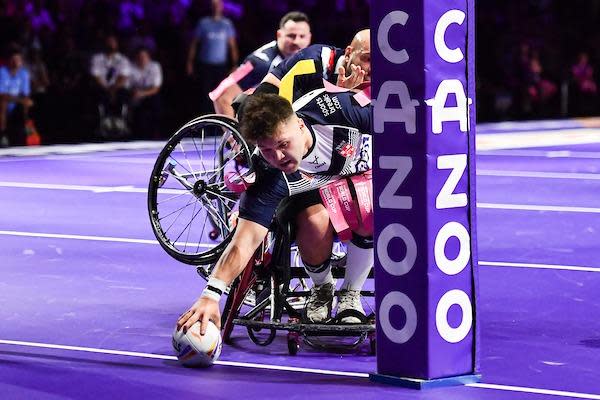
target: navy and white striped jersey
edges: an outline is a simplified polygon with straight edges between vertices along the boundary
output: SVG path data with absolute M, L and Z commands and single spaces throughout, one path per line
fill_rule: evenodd
M 337 92 L 329 92 L 324 89 L 317 89 L 305 95 L 292 104 L 299 117 L 303 120 L 313 137 L 313 145 L 302 160 L 298 171 L 288 174 L 270 166 L 257 150 L 253 156 L 253 163 L 256 174 L 256 181 L 242 196 L 240 202 L 240 217 L 268 227 L 279 203 L 283 198 L 299 193 L 319 188 L 342 177 L 357 174 L 371 169 L 371 114 L 370 105 L 361 105 L 354 92 L 341 89 Z
M 293 99 L 294 101 L 309 91 L 323 87 L 322 81 L 323 79 L 335 85 L 337 81 L 339 67 L 343 65 L 344 59 L 344 50 L 336 47 L 319 44 L 315 44 L 301 50 L 292 56 L 286 59 L 274 68 L 271 73 L 280 80 L 299 62 L 305 60 L 311 60 L 313 64 L 315 72 L 311 74 L 302 74 L 294 76 L 294 88 Z
M 268 73 L 281 62 L 284 58 L 280 52 L 275 40 L 262 46 L 246 57 L 243 63 L 250 62 L 253 66 L 252 70 L 237 83 L 243 91 L 257 86 Z

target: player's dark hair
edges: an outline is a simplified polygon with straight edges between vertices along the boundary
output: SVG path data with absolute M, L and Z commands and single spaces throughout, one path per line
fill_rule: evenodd
M 286 14 L 282 17 L 280 21 L 279 26 L 280 29 L 284 27 L 285 23 L 291 20 L 291 21 L 298 22 L 305 22 L 310 25 L 310 22 L 308 17 L 305 13 L 297 11 L 291 11 Z
M 271 94 L 261 93 L 249 97 L 244 104 L 244 114 L 241 120 L 240 125 L 241 134 L 246 141 L 253 143 L 262 138 L 268 138 L 273 137 L 279 124 L 286 122 L 294 113 L 293 109 L 289 101 L 282 97 L 276 94 Z

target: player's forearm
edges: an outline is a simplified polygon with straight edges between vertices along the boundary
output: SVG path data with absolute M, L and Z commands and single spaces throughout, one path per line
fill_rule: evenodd
M 235 278 L 245 269 L 255 249 L 250 249 L 249 247 L 237 245 L 232 242 L 227 246 L 215 267 L 215 269 L 211 276 L 223 281 L 228 286 L 232 283 Z

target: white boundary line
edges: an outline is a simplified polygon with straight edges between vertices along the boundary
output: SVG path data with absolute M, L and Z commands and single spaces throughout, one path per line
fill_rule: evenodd
M 124 238 L 118 237 L 96 236 L 82 235 L 43 233 L 19 231 L 14 231 L 0 230 L 0 235 L 11 236 L 31 237 L 38 238 L 51 238 L 96 241 L 128 243 L 159 245 L 158 240 Z M 502 267 L 529 268 L 542 269 L 568 270 L 573 271 L 600 272 L 600 267 L 565 265 L 521 263 L 498 261 L 478 261 L 479 266 Z M 209 248 L 214 246 L 214 244 L 200 243 L 200 247 Z
M 91 191 L 96 193 L 113 192 L 138 193 L 147 193 L 147 188 L 136 188 L 130 185 L 124 186 L 104 186 L 82 185 L 56 184 L 34 183 L 15 182 L 5 181 L 0 181 L 0 187 L 18 188 L 37 189 L 63 190 L 84 191 Z
M 146 353 L 125 351 L 75 346 L 50 344 L 31 342 L 8 340 L 0 340 L 0 344 L 30 347 L 51 349 L 75 351 L 87 352 L 114 355 L 167 360 L 176 361 L 178 357 L 150 353 Z M 317 369 L 275 365 L 251 363 L 228 361 L 216 361 L 215 364 L 219 365 L 241 367 L 283 371 L 312 373 L 319 374 L 366 378 L 370 375 L 365 373 Z
M 108 242 L 116 242 L 127 243 L 146 244 L 159 245 L 157 240 L 122 238 L 118 237 L 96 236 L 83 235 L 61 234 L 44 233 L 0 230 L 0 235 L 29 237 L 42 238 L 72 239 L 77 240 L 101 241 Z M 191 247 L 192 245 L 204 248 L 210 248 L 215 246 L 215 244 L 199 243 L 201 244 L 193 243 L 188 243 Z M 176 242 L 177 245 L 184 245 L 184 243 Z
M 513 170 L 477 170 L 476 172 L 477 176 L 489 176 L 512 177 L 538 178 L 553 179 L 569 179 L 592 180 L 600 180 L 600 174 L 594 173 L 576 173 L 554 172 L 521 171 Z
M 600 159 L 600 152 L 588 151 L 553 150 L 552 151 L 534 150 L 489 150 L 485 151 L 477 151 L 476 156 L 497 156 L 520 157 L 530 157 L 559 158 L 572 158 L 595 159 Z
M 157 359 L 173 361 L 177 360 L 176 356 L 171 356 L 158 354 L 115 350 L 86 347 L 62 345 L 0 339 L 0 344 L 18 346 L 62 350 L 88 352 L 93 353 L 144 358 Z M 364 378 L 368 378 L 369 374 L 365 373 L 308 368 L 252 363 L 228 361 L 215 361 L 216 365 L 272 370 L 291 372 L 297 372 L 318 374 L 322 375 Z M 472 383 L 464 386 L 476 388 L 488 389 L 536 394 L 544 394 L 565 397 L 596 400 L 600 400 L 600 395 L 556 390 L 483 383 Z
M 143 188 L 136 188 L 132 186 L 113 186 L 70 185 L 58 184 L 50 184 L 30 183 L 12 182 L 0 181 L 0 187 L 61 190 L 90 191 L 97 193 L 117 192 L 122 193 L 147 193 L 147 189 Z M 545 211 L 568 212 L 593 213 L 600 213 L 600 208 L 588 207 L 562 206 L 536 205 L 513 204 L 491 203 L 477 203 L 478 208 L 514 210 L 531 211 Z M 182 189 L 158 189 L 162 193 L 170 193 L 179 194 L 187 192 Z
M 514 204 L 485 203 L 484 203 L 477 202 L 477 208 L 490 209 L 518 210 L 525 211 L 543 211 L 566 212 L 591 213 L 600 213 L 600 208 L 590 207 L 557 206 L 536 205 Z
M 596 394 L 581 393 L 575 392 L 555 390 L 533 388 L 529 387 L 520 387 L 516 386 L 492 384 L 480 383 L 472 383 L 470 384 L 466 384 L 466 386 L 471 387 L 487 389 L 491 389 L 526 393 L 537 394 L 543 394 L 564 397 L 570 397 L 574 398 L 585 399 L 600 400 L 600 395 Z
M 565 270 L 572 271 L 595 272 L 600 272 L 600 267 L 579 266 L 567 265 L 542 264 L 526 263 L 503 262 L 495 261 L 478 261 L 479 266 L 501 267 L 522 268 L 542 269 Z
M 30 147 L 25 146 L 21 147 L 11 147 L 0 150 L 0 156 L 16 157 L 27 156 L 33 156 L 61 154 L 76 154 L 102 152 L 108 151 L 131 150 L 161 150 L 167 141 L 134 141 L 132 142 L 118 142 L 96 143 L 71 144 L 61 145 L 49 145 Z

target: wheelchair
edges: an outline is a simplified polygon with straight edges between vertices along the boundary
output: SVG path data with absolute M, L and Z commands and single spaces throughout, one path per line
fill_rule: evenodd
M 208 279 L 215 264 L 230 241 L 234 231 L 238 196 L 225 181 L 233 171 L 237 180 L 244 181 L 252 179 L 252 148 L 242 139 L 236 120 L 220 115 L 206 115 L 188 122 L 171 137 L 158 155 L 150 178 L 148 192 L 148 208 L 152 229 L 162 248 L 176 260 L 195 267 L 202 278 Z M 362 316 L 360 324 L 342 324 L 336 319 L 320 324 L 304 323 L 302 313 L 309 291 L 306 282 L 308 276 L 302 267 L 297 267 L 298 251 L 291 241 L 291 224 L 274 219 L 266 238 L 256 251 L 241 275 L 231 284 L 222 313 L 222 335 L 225 342 L 229 344 L 234 325 L 245 327 L 252 342 L 260 346 L 270 345 L 280 331 L 285 331 L 289 354 L 296 355 L 303 341 L 313 347 L 325 349 L 355 348 L 368 339 L 370 354 L 375 352 L 375 327 L 374 312 L 366 317 Z M 332 272 L 336 280 L 344 276 L 345 257 L 336 256 L 332 258 Z M 331 344 L 331 338 L 344 338 L 343 343 Z M 362 291 L 362 296 L 373 297 L 373 291 Z

